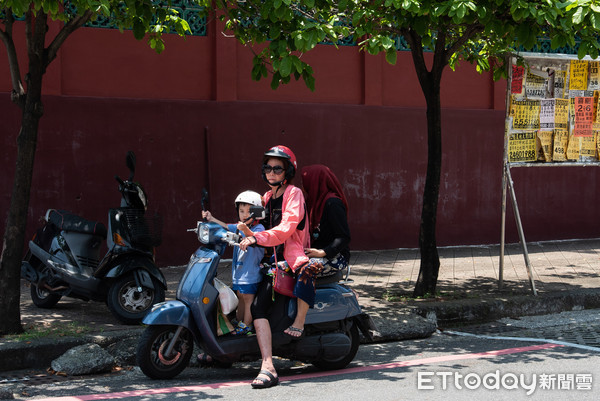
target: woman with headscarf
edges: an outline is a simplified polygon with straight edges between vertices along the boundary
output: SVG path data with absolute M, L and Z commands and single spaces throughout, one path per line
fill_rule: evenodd
M 347 219 L 348 205 L 340 183 L 334 173 L 327 167 L 323 165 L 313 165 L 304 167 L 301 171 L 302 184 L 306 195 L 307 208 L 309 211 L 310 221 L 311 247 L 304 250 L 308 258 L 323 258 L 323 264 L 324 268 L 320 275 L 325 276 L 336 273 L 337 271 L 347 267 L 350 255 L 349 246 L 351 237 Z

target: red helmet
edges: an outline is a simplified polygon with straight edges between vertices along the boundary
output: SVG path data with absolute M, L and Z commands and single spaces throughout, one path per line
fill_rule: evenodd
M 294 177 L 297 169 L 297 161 L 295 156 L 293 152 L 287 147 L 282 145 L 278 145 L 271 148 L 266 152 L 264 153 L 263 162 L 266 162 L 267 158 L 274 157 L 282 159 L 287 162 L 288 168 L 287 167 L 285 178 L 288 180 Z

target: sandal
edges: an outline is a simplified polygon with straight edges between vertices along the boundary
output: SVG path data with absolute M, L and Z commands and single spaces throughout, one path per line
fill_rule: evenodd
M 302 329 L 297 328 L 293 326 L 289 326 L 284 332 L 284 334 L 296 339 L 300 339 L 304 334 L 304 330 Z M 300 333 L 296 335 L 291 333 Z
M 200 367 L 212 367 L 214 363 L 214 359 L 209 355 L 205 353 L 200 353 L 202 354 L 198 354 L 197 358 Z
M 258 373 L 257 377 L 253 380 L 261 382 L 259 383 L 252 382 L 251 385 L 254 388 L 260 389 L 261 388 L 269 388 L 275 386 L 279 384 L 279 377 L 274 375 L 267 370 L 260 370 L 259 375 Z M 270 379 L 261 378 L 259 377 L 261 374 L 268 377 Z

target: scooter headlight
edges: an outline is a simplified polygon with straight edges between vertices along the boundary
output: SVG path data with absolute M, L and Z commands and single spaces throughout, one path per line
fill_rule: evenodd
M 203 243 L 205 244 L 209 244 L 210 234 L 210 229 L 208 225 L 206 224 L 199 224 L 197 232 L 198 232 L 198 240 Z

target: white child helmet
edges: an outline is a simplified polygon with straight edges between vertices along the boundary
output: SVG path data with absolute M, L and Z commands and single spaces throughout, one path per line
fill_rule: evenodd
M 244 203 L 256 206 L 263 206 L 262 198 L 261 195 L 256 192 L 247 190 L 241 193 L 237 196 L 235 200 L 235 204 L 236 208 L 238 207 L 239 203 Z

